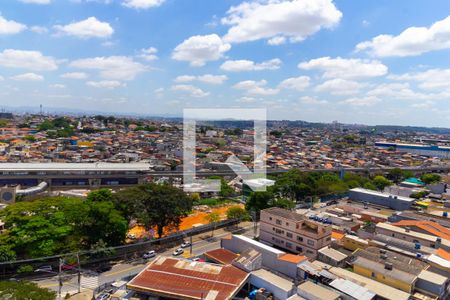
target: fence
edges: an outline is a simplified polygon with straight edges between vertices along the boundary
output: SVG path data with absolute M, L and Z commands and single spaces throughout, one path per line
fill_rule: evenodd
M 225 220 L 215 223 L 204 225 L 175 233 L 161 238 L 137 243 L 107 248 L 99 250 L 86 250 L 73 253 L 69 253 L 53 256 L 31 259 L 27 259 L 0 263 L 0 278 L 4 279 L 14 277 L 25 277 L 29 279 L 33 277 L 37 277 L 42 278 L 44 274 L 37 275 L 33 274 L 18 274 L 17 270 L 24 265 L 30 265 L 35 269 L 43 265 L 51 265 L 55 271 L 59 266 L 60 258 L 75 257 L 79 255 L 81 263 L 84 267 L 105 264 L 109 263 L 115 260 L 125 260 L 139 257 L 148 250 L 154 250 L 159 251 L 176 246 L 183 240 L 189 237 L 207 232 L 216 229 L 234 226 L 240 223 L 240 219 L 232 219 L 230 220 Z M 55 274 L 48 273 L 49 276 L 54 276 Z

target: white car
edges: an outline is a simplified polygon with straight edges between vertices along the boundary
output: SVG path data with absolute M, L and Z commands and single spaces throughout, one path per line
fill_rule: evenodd
M 156 252 L 154 250 L 150 250 L 152 251 L 149 251 L 145 253 L 144 253 L 143 257 L 144 259 L 148 259 L 152 258 L 156 256 Z
M 191 243 L 189 241 L 185 241 L 181 244 L 181 248 L 186 248 L 191 246 Z
M 181 248 L 179 248 L 175 250 L 172 255 L 174 256 L 178 256 L 184 253 L 184 250 Z

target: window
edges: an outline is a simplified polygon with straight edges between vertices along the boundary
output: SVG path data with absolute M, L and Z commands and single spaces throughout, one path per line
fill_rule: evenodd
M 272 217 L 269 217 L 269 220 L 272 220 Z
M 284 234 L 284 231 L 279 229 L 275 229 L 275 232 L 278 234 Z
M 313 246 L 314 246 L 314 241 L 313 240 L 309 240 L 308 238 L 307 243 L 308 245 Z
M 288 248 L 292 248 L 292 243 L 288 242 L 286 242 L 286 247 Z
M 376 275 L 373 271 L 371 274 L 371 277 L 375 278 L 376 276 Z
M 288 238 L 292 238 L 293 237 L 292 233 L 287 232 L 286 235 Z
M 303 253 L 303 251 L 302 247 L 297 246 L 296 249 L 297 251 L 301 253 L 302 251 Z
M 306 253 L 310 254 L 314 254 L 314 252 L 310 250 L 307 250 Z
M 303 237 L 299 236 L 297 236 L 297 240 L 301 242 L 303 242 Z
M 331 239 L 331 237 L 329 237 L 325 240 L 328 241 L 332 240 Z
M 282 224 L 281 220 L 277 219 L 276 222 L 277 225 L 281 225 Z
M 289 224 L 290 223 L 286 222 L 286 226 L 289 226 Z

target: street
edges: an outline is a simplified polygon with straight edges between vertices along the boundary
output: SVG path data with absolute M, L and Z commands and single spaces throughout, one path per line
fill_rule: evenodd
M 83 272 L 81 279 L 81 291 L 92 290 L 103 284 L 120 280 L 127 277 L 135 275 L 144 269 L 147 264 L 156 258 L 154 258 L 147 260 L 139 259 L 133 262 L 126 262 L 115 264 L 112 269 L 97 276 L 86 274 L 88 272 Z M 192 244 L 192 254 L 189 253 L 190 249 L 189 247 L 184 249 L 185 253 L 179 256 L 185 258 L 196 257 L 206 252 L 220 247 L 220 239 L 225 236 L 231 234 L 228 232 L 220 232 L 211 239 L 197 241 Z M 63 297 L 68 293 L 73 294 L 78 292 L 78 281 L 77 274 L 64 277 L 61 295 Z M 40 280 L 34 280 L 40 287 L 47 288 L 58 292 L 58 276 L 53 277 Z M 254 236 L 254 225 L 249 225 L 240 229 L 243 235 L 250 237 Z M 164 252 L 157 255 L 172 256 L 173 251 L 179 247 L 173 247 Z

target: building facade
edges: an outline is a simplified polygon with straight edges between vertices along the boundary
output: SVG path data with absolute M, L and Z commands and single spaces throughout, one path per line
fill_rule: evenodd
M 331 244 L 331 235 L 332 229 L 331 225 L 308 219 L 304 216 L 288 210 L 274 207 L 267 209 L 261 211 L 260 226 L 260 240 L 264 242 L 287 250 L 291 252 L 304 255 L 310 258 L 316 258 L 318 254 L 318 250 Z

